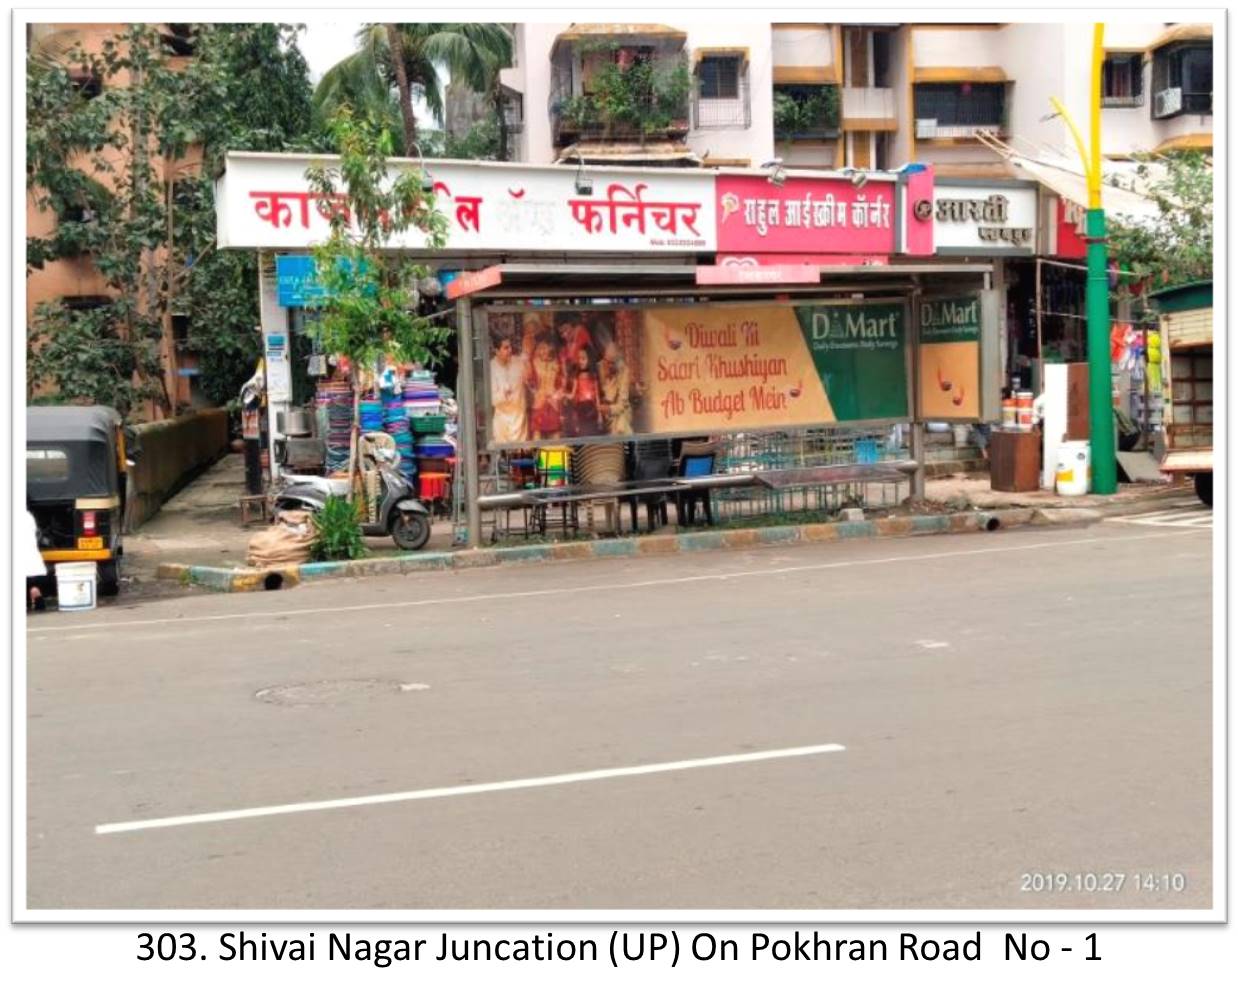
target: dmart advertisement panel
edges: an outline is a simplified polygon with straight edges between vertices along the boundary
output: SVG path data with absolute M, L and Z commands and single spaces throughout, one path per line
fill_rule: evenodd
M 643 308 L 487 309 L 482 325 L 488 337 L 488 443 L 493 448 L 556 440 L 623 439 L 641 435 L 702 434 L 908 418 L 907 311 L 902 301 L 837 303 L 652 306 Z

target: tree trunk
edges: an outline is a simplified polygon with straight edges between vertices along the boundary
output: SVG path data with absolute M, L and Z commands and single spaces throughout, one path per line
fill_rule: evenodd
M 399 100 L 404 132 L 404 155 L 409 158 L 414 155 L 416 136 L 416 125 L 412 105 L 411 90 L 404 58 L 402 39 L 397 24 L 387 23 L 386 28 L 389 48 L 399 93 Z
M 501 88 L 496 91 L 493 97 L 497 119 L 497 124 L 499 136 L 499 161 L 505 162 L 509 160 L 508 143 L 508 131 L 505 112 L 503 94 Z

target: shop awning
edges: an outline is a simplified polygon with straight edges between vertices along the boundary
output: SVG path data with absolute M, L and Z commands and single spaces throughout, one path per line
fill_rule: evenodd
M 913 79 L 913 83 L 961 83 L 965 82 L 982 83 L 1004 83 L 1009 81 L 1003 68 L 998 66 L 968 66 L 944 67 L 915 67 Z
M 1023 157 L 1016 156 L 1009 160 L 1019 173 L 1028 178 L 1036 180 L 1053 191 L 1061 197 L 1078 205 L 1086 206 L 1088 202 L 1087 182 L 1082 174 Z M 1154 200 L 1116 186 L 1105 185 L 1102 189 L 1102 205 L 1108 214 L 1127 217 L 1136 221 L 1152 220 L 1159 216 L 1159 208 Z
M 957 263 L 819 266 L 820 282 L 795 282 L 806 279 L 807 273 L 788 274 L 792 282 L 778 284 L 759 282 L 758 287 L 746 282 L 722 287 L 710 282 L 711 274 L 702 274 L 697 265 L 635 262 L 630 258 L 592 263 L 509 263 L 463 273 L 447 286 L 448 299 L 467 297 L 474 299 L 521 298 L 668 296 L 704 295 L 709 297 L 823 294 L 853 294 L 910 291 L 918 281 L 935 277 L 951 280 L 981 280 L 993 272 L 991 263 Z
M 1211 24 L 1188 23 L 1175 25 L 1164 32 L 1154 40 L 1147 50 L 1151 52 L 1165 46 L 1176 42 L 1193 41 L 1211 41 L 1213 37 L 1213 29 Z
M 723 46 L 719 47 L 701 47 L 693 49 L 693 61 L 694 65 L 706 58 L 721 57 L 731 57 L 740 59 L 745 63 L 749 62 L 750 52 L 748 47 L 740 46 Z

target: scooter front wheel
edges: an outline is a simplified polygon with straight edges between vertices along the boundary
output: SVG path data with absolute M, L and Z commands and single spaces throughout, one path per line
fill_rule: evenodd
M 397 546 L 405 550 L 418 550 L 425 546 L 430 537 L 431 531 L 429 519 L 424 515 L 415 512 L 403 513 L 397 511 L 392 518 L 390 532 Z

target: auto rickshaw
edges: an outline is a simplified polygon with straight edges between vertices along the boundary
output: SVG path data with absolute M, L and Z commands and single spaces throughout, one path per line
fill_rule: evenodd
M 27 505 L 37 524 L 40 552 L 46 564 L 92 561 L 98 564 L 100 595 L 118 594 L 127 475 L 126 432 L 120 415 L 112 408 L 100 406 L 33 406 L 27 408 L 27 446 L 26 451 Z

